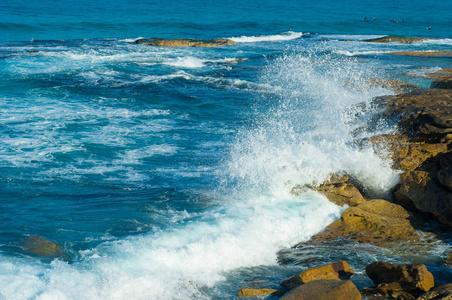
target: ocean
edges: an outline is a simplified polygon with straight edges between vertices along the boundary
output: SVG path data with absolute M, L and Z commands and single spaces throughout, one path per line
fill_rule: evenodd
M 390 161 L 375 154 L 371 147 L 356 147 L 356 140 L 394 130 L 390 123 L 370 131 L 359 131 L 379 110 L 371 105 L 372 98 L 394 93 L 382 87 L 358 88 L 368 78 L 393 78 L 428 87 L 432 80 L 423 75 L 452 67 L 451 58 L 427 58 L 392 55 L 388 52 L 411 51 L 452 50 L 452 1 L 317 1 L 175 1 L 2 0 L 0 8 L 0 299 L 236 299 L 237 290 L 246 287 L 277 287 L 281 280 L 311 265 L 346 260 L 358 273 L 352 277 L 358 288 L 372 285 L 363 272 L 365 265 L 378 259 L 401 263 L 411 260 L 380 248 L 356 252 L 352 246 L 334 250 L 323 247 L 313 250 L 303 264 L 282 259 L 280 254 L 324 229 L 345 210 L 310 189 L 296 196 L 291 193 L 293 186 L 323 182 L 334 172 L 346 172 L 361 182 L 369 195 L 385 198 L 398 181 L 399 171 L 392 169 Z M 237 44 L 218 48 L 163 48 L 133 44 L 138 38 L 229 38 Z M 30 236 L 39 236 L 58 244 L 71 260 L 46 258 L 24 251 L 23 242 Z M 445 243 L 422 259 L 440 282 L 452 276 L 450 266 L 443 266 L 441 258 L 452 245 Z M 424 42 L 376 44 L 364 40 L 389 35 L 425 37 Z

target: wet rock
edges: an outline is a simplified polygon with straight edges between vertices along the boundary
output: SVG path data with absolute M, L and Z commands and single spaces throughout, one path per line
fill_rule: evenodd
M 149 39 L 139 39 L 133 43 L 138 44 L 154 46 L 167 47 L 219 47 L 233 45 L 236 43 L 234 41 L 226 39 L 207 39 L 203 40 L 199 39 L 170 39 L 153 38 Z
M 341 280 L 323 279 L 321 280 L 315 280 L 303 285 L 293 289 L 284 295 L 280 300 L 312 300 L 316 299 L 347 300 L 357 300 L 361 299 L 361 295 L 354 284 L 348 280 Z
M 448 75 L 450 76 L 443 76 L 440 78 L 439 78 L 432 82 L 431 87 L 433 89 L 452 89 L 452 75 Z
M 364 42 L 381 43 L 397 42 L 398 43 L 414 43 L 423 41 L 426 39 L 416 37 L 412 37 L 394 36 L 384 36 L 384 37 L 372 39 L 364 40 Z
M 330 179 L 317 186 L 313 185 L 307 185 L 303 187 L 298 186 L 292 189 L 291 193 L 296 195 L 303 191 L 305 187 L 307 187 L 315 190 L 326 196 L 330 201 L 340 206 L 348 205 L 349 206 L 355 206 L 360 204 L 366 201 L 359 190 L 351 183 L 349 178 L 347 174 L 340 176 L 334 173 Z
M 244 288 L 239 291 L 237 296 L 240 297 L 252 297 L 268 295 L 281 296 L 285 293 L 282 291 L 277 290 L 273 289 L 256 289 Z
M 70 256 L 63 252 L 58 244 L 55 243 L 38 236 L 28 236 L 23 243 L 22 248 L 25 252 L 32 253 L 39 256 L 53 258 L 61 258 L 68 261 L 72 261 L 71 260 Z
M 374 78 L 368 80 L 368 84 L 372 87 L 374 88 L 380 86 L 387 89 L 392 91 L 396 94 L 405 93 L 412 91 L 419 88 L 419 85 L 407 82 L 394 79 L 384 79 Z
M 452 300 L 452 284 L 448 284 L 434 288 L 427 293 L 424 294 L 415 299 L 418 300 Z
M 451 58 L 452 56 L 452 51 L 403 51 L 399 52 L 391 52 L 388 54 L 397 55 L 407 56 L 426 57 L 434 57 Z
M 434 287 L 434 280 L 433 276 L 423 264 L 413 264 L 401 265 L 384 262 L 376 262 L 366 266 L 366 273 L 376 286 L 364 289 L 360 292 L 364 294 L 377 294 L 386 296 L 390 299 L 400 299 L 400 297 L 405 297 L 402 299 L 413 299 L 423 293 L 427 292 Z
M 400 183 L 394 194 L 396 202 L 406 207 L 420 211 L 424 213 L 428 213 L 436 217 L 438 221 L 452 228 L 452 195 L 451 191 L 452 173 L 452 151 L 435 156 L 424 163 L 417 170 L 406 172 L 400 176 Z
M 364 288 L 360 291 L 362 295 L 366 296 L 367 299 L 376 300 L 386 300 L 390 299 L 397 300 L 408 300 L 415 299 L 416 297 L 405 291 L 401 284 L 397 282 L 390 283 L 385 283 L 379 284 L 373 287 L 368 288 Z
M 345 238 L 357 242 L 370 244 L 382 247 L 390 247 L 401 242 L 406 242 L 420 238 L 415 229 L 410 222 L 411 214 L 401 206 L 384 200 L 370 200 L 355 207 L 351 207 L 344 211 L 340 219 L 330 225 L 322 232 L 313 236 L 308 243 L 313 244 L 317 242 L 333 241 L 339 238 Z M 297 246 L 302 246 L 302 243 Z
M 292 277 L 284 280 L 279 284 L 288 289 L 293 289 L 300 285 L 305 284 L 312 281 L 322 279 L 328 279 L 345 280 L 350 278 L 354 273 L 346 261 L 338 262 L 314 268 L 307 269 Z
M 450 76 L 452 76 L 452 69 L 441 69 L 434 72 L 425 74 L 425 77 L 434 79 L 438 79 Z M 433 88 L 435 87 L 430 87 Z

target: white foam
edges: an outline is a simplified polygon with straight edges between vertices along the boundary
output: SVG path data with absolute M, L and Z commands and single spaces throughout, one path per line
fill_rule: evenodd
M 165 61 L 164 64 L 176 67 L 183 68 L 201 68 L 205 66 L 205 60 L 190 56 L 187 56 L 183 57 L 177 57 L 179 58 L 173 60 Z
M 352 57 L 354 56 L 367 55 L 372 55 L 385 54 L 389 52 L 387 51 L 371 51 L 373 50 L 365 51 L 359 51 L 341 50 L 335 50 L 334 53 L 341 55 Z
M 288 32 L 280 34 L 272 35 L 252 36 L 248 36 L 234 37 L 228 38 L 238 43 L 248 43 L 263 42 L 267 42 L 284 41 L 291 40 L 299 38 L 303 36 L 303 32 L 298 32 L 288 31 Z

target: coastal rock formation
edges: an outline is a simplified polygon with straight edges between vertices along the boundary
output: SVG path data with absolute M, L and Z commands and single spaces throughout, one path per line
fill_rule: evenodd
M 448 152 L 436 156 L 428 160 L 419 168 L 413 171 L 406 172 L 401 176 L 399 188 L 394 193 L 397 203 L 410 208 L 434 215 L 439 221 L 452 228 L 452 152 Z
M 349 206 L 355 206 L 360 204 L 366 201 L 359 190 L 350 182 L 350 178 L 347 174 L 340 176 L 333 174 L 330 179 L 326 181 L 319 185 L 313 185 L 297 186 L 292 189 L 291 193 L 295 195 L 299 194 L 301 192 L 306 188 L 314 189 L 324 195 L 332 202 L 340 206 L 348 205 Z
M 411 214 L 401 206 L 384 200 L 370 200 L 357 206 L 348 208 L 341 216 L 341 218 L 327 227 L 324 231 L 312 237 L 308 244 L 313 244 L 322 242 L 335 240 L 340 237 L 362 243 L 367 243 L 378 246 L 387 247 L 402 242 L 406 242 L 420 238 L 415 229 L 410 222 Z M 301 243 L 296 246 L 303 246 L 305 243 Z
M 252 297 L 268 295 L 282 296 L 284 293 L 284 292 L 273 289 L 266 289 L 268 288 L 260 289 L 256 289 L 244 288 L 239 291 L 237 296 L 240 297 Z
M 414 43 L 423 41 L 426 39 L 414 37 L 393 36 L 385 36 L 379 38 L 364 40 L 364 42 L 381 43 L 397 42 L 398 43 Z
M 432 289 L 427 293 L 424 294 L 417 298 L 415 299 L 418 300 L 452 300 L 452 284 L 445 284 L 447 285 L 440 286 Z
M 138 44 L 154 46 L 167 47 L 219 47 L 223 46 L 234 45 L 235 43 L 234 41 L 227 39 L 203 39 L 205 40 L 197 39 L 187 39 L 189 38 L 181 39 L 170 39 L 153 38 L 149 39 L 139 39 L 134 42 L 134 44 Z
M 343 280 L 324 279 L 320 280 L 316 280 L 300 286 L 291 290 L 282 297 L 281 300 L 303 300 L 324 299 L 347 300 L 357 300 L 361 299 L 361 295 L 356 287 L 352 282 L 348 280 Z
M 431 88 L 440 89 L 452 89 L 452 75 L 447 75 L 449 76 L 442 76 L 437 79 L 431 84 Z
M 426 269 L 425 265 L 419 264 L 398 265 L 385 262 L 376 262 L 366 266 L 366 273 L 373 282 L 375 286 L 361 290 L 362 295 L 370 295 L 374 294 L 381 295 L 389 299 L 413 299 L 417 296 L 429 291 L 434 285 L 434 276 Z
M 71 260 L 70 256 L 63 252 L 58 244 L 55 243 L 38 236 L 28 236 L 23 242 L 22 249 L 26 252 L 32 253 L 39 256 L 53 258 L 61 258 L 68 261 L 72 261 Z
M 322 279 L 348 280 L 354 273 L 346 261 L 338 262 L 322 266 L 315 268 L 311 268 L 303 271 L 297 274 L 290 278 L 283 280 L 280 285 L 288 289 L 292 289 L 312 281 Z
M 451 58 L 452 56 L 452 51 L 402 51 L 398 52 L 391 52 L 387 54 L 396 55 L 408 56 L 425 57 L 436 57 Z

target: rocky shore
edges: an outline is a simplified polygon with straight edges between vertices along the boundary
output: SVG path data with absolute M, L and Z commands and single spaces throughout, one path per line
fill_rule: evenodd
M 307 189 L 314 189 L 323 194 L 331 201 L 341 206 L 348 206 L 339 219 L 306 242 L 297 244 L 294 248 L 299 249 L 350 243 L 376 246 L 406 257 L 421 257 L 429 253 L 434 247 L 443 243 L 447 249 L 441 264 L 452 269 L 452 254 L 450 244 L 444 237 L 452 232 L 452 75 L 446 74 L 438 77 L 428 89 L 416 89 L 404 94 L 375 98 L 373 104 L 381 109 L 382 113 L 369 122 L 368 128 L 397 122 L 397 130 L 391 134 L 377 136 L 358 141 L 358 145 L 371 144 L 378 154 L 392 158 L 394 168 L 401 171 L 400 182 L 393 190 L 387 199 L 369 199 L 364 191 L 346 174 L 333 174 L 329 180 L 319 185 L 294 187 L 292 193 L 297 194 Z M 395 299 L 399 300 L 412 299 L 424 300 L 431 299 L 452 299 L 452 277 L 447 285 L 436 286 L 434 277 L 423 264 L 413 264 L 399 265 L 386 262 L 374 262 L 366 267 L 365 272 L 375 285 L 359 290 L 349 279 L 355 272 L 343 261 L 306 270 L 280 283 L 281 289 L 267 290 L 258 290 L 244 289 L 239 292 L 239 296 L 271 295 L 272 299 L 349 299 Z

